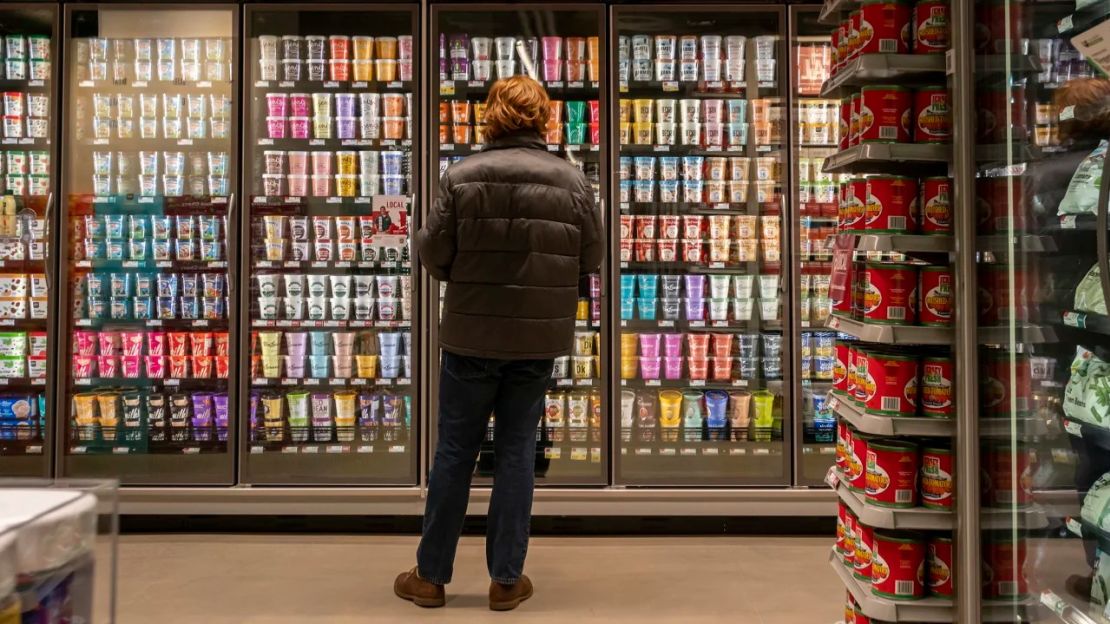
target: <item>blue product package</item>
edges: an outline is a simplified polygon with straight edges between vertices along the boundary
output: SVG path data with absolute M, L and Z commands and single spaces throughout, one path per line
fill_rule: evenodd
M 151 320 L 154 316 L 154 311 L 151 297 L 133 297 L 133 315 L 136 320 Z
M 181 273 L 180 279 L 182 286 L 182 295 L 186 297 L 195 297 L 199 295 L 197 274 L 193 273 Z
M 156 314 L 158 319 L 168 320 L 176 318 L 176 297 L 158 297 L 156 305 Z
M 177 295 L 178 287 L 178 278 L 177 274 L 169 273 L 159 273 L 156 279 L 158 297 L 173 297 Z
M 148 238 L 148 226 L 147 217 L 144 215 L 131 215 L 129 218 L 129 238 L 134 240 L 137 239 L 144 239 Z
M 106 281 L 106 276 L 102 273 L 89 273 L 86 280 L 87 295 L 91 298 L 99 298 L 107 296 L 108 293 L 105 287 Z
M 131 302 L 129 298 L 125 297 L 112 297 L 110 300 L 110 318 L 114 320 L 129 320 L 132 318 L 131 309 Z
M 191 319 L 189 320 L 199 319 L 199 298 L 184 296 L 180 298 L 180 310 L 182 319 Z
M 154 275 L 145 273 L 136 273 L 133 278 L 135 295 L 139 297 L 151 297 L 155 295 L 156 291 L 156 281 Z
M 152 259 L 157 260 L 168 260 L 172 259 L 172 248 L 171 241 L 156 239 L 152 241 Z
M 115 297 L 124 297 L 131 296 L 131 284 L 132 274 L 124 272 L 115 272 L 110 274 L 110 296 Z

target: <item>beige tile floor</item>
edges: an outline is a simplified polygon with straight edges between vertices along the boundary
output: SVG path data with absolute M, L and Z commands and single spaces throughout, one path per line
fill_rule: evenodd
M 837 621 L 844 592 L 825 562 L 832 538 L 778 538 L 719 536 L 676 538 L 621 537 L 591 538 L 540 537 L 532 539 L 526 571 L 536 583 L 536 596 L 511 615 L 488 612 L 486 605 L 487 580 L 482 538 L 465 537 L 460 547 L 454 582 L 448 588 L 447 608 L 423 611 L 392 596 L 392 581 L 397 572 L 412 565 L 417 538 L 409 536 L 345 536 L 145 535 L 122 537 L 119 550 L 119 623 L 124 624 L 267 624 L 413 622 L 454 622 L 472 624 L 509 621 L 525 623 L 718 622 L 761 624 L 828 623 Z

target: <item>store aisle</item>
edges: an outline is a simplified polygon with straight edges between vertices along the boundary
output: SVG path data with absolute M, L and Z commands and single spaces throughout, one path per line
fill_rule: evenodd
M 530 550 L 528 571 L 537 584 L 537 595 L 511 616 L 487 611 L 483 541 L 478 538 L 463 538 L 456 569 L 456 581 L 448 589 L 448 606 L 438 610 L 420 610 L 393 597 L 391 583 L 396 573 L 412 563 L 416 537 L 348 536 L 143 535 L 122 537 L 120 548 L 119 623 L 208 624 L 264 624 L 316 622 L 335 624 L 410 621 L 482 623 L 507 620 L 525 623 L 567 622 L 573 616 L 575 623 L 664 622 L 683 621 L 776 624 L 836 621 L 844 592 L 826 566 L 829 538 L 704 537 L 678 538 L 534 538 Z M 803 574 L 808 578 L 803 594 L 794 581 Z

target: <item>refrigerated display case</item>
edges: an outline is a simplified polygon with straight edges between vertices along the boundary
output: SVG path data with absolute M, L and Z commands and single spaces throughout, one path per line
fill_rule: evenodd
M 243 187 L 250 208 L 244 212 L 242 274 L 247 277 L 240 302 L 251 329 L 243 334 L 240 413 L 244 414 L 241 472 L 243 483 L 416 484 L 419 437 L 414 332 L 413 274 L 410 241 L 417 174 L 413 157 L 419 97 L 415 82 L 417 15 L 416 5 L 299 7 L 290 5 L 253 5 L 246 8 L 248 109 L 245 117 Z
M 611 305 L 618 320 L 612 347 L 619 369 L 619 392 L 613 392 L 618 425 L 615 483 L 633 485 L 784 485 L 790 482 L 792 372 L 783 355 L 794 348 L 791 305 L 784 305 L 791 271 L 782 257 L 790 227 L 783 218 L 789 214 L 786 62 L 785 9 L 771 6 L 618 6 L 613 9 L 614 52 L 611 61 L 619 96 L 611 134 L 619 149 L 611 163 L 620 180 L 613 194 L 620 215 L 617 229 L 619 298 Z
M 237 257 L 236 197 L 238 126 L 238 8 L 230 5 L 161 5 L 73 5 L 65 7 L 66 69 L 62 219 L 60 301 L 65 348 L 60 350 L 59 475 L 119 477 L 126 484 L 228 484 L 233 482 L 236 389 L 233 383 L 238 340 L 235 275 L 228 262 Z
M 432 39 L 428 44 L 430 57 L 439 60 L 431 69 L 436 98 L 429 114 L 439 113 L 429 126 L 438 132 L 438 141 L 431 141 L 430 162 L 442 174 L 450 164 L 482 150 L 482 116 L 488 91 L 495 80 L 517 74 L 529 75 L 542 83 L 552 99 L 551 124 L 545 136 L 548 149 L 581 169 L 594 189 L 599 208 L 603 210 L 608 187 L 607 101 L 605 83 L 608 70 L 603 61 L 605 13 L 601 5 L 567 4 L 555 8 L 532 4 L 471 4 L 463 5 L 432 5 Z M 609 466 L 607 408 L 608 330 L 603 293 L 603 275 L 594 275 L 582 280 L 572 356 L 557 358 L 538 439 L 536 468 L 539 485 L 587 485 L 608 483 Z M 478 471 L 491 464 L 494 426 L 492 416 Z M 438 366 L 430 366 L 431 396 L 436 397 Z M 436 408 L 434 397 L 431 407 L 433 449 Z M 433 362 L 439 362 L 439 350 L 431 349 Z M 442 297 L 432 307 L 438 311 Z
M 791 142 L 792 168 L 790 214 L 798 229 L 794 236 L 797 251 L 791 255 L 790 269 L 797 294 L 797 323 L 792 331 L 798 336 L 797 349 L 790 355 L 798 372 L 794 408 L 796 414 L 795 481 L 798 485 L 821 485 L 835 451 L 835 418 L 827 407 L 825 399 L 833 381 L 835 332 L 823 329 L 832 308 L 828 292 L 831 280 L 832 240 L 836 230 L 838 175 L 824 172 L 824 160 L 836 153 L 839 139 L 839 101 L 822 95 L 821 91 L 832 70 L 832 43 L 828 27 L 818 23 L 820 7 L 792 7 L 790 14 L 792 63 Z
M 56 367 L 54 325 L 57 298 L 50 286 L 57 281 L 50 241 L 54 231 L 57 148 L 55 124 L 57 109 L 58 8 L 52 5 L 8 3 L 0 7 L 0 92 L 3 99 L 3 124 L 0 135 L 0 345 L 0 476 L 48 476 L 51 464 L 54 425 L 48 416 L 56 409 L 53 387 Z

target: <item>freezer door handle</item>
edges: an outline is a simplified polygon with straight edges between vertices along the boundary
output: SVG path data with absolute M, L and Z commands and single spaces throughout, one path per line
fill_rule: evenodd
M 54 192 L 49 192 L 44 212 L 44 236 L 46 241 L 51 240 L 51 216 L 53 208 L 54 198 Z M 53 291 L 53 282 L 52 273 L 49 267 L 50 263 L 48 262 L 44 271 L 45 280 L 47 285 L 48 293 Z M 48 243 L 45 247 L 47 251 L 46 256 L 49 259 L 49 253 L 56 252 Z
M 599 279 L 600 285 L 600 296 L 602 300 L 607 300 L 608 280 L 606 279 L 607 273 L 609 254 L 605 254 L 603 257 L 601 266 Z M 606 206 L 606 202 L 605 198 L 599 198 L 599 207 L 603 220 L 606 214 L 605 210 Z
M 237 222 L 235 220 L 237 212 L 236 196 L 233 192 L 229 197 L 228 202 L 227 223 L 229 225 Z M 236 283 L 229 273 L 227 280 L 228 290 L 229 297 L 233 297 L 236 293 Z M 225 238 L 227 238 L 227 233 L 225 230 Z M 228 266 L 231 266 L 229 261 Z

